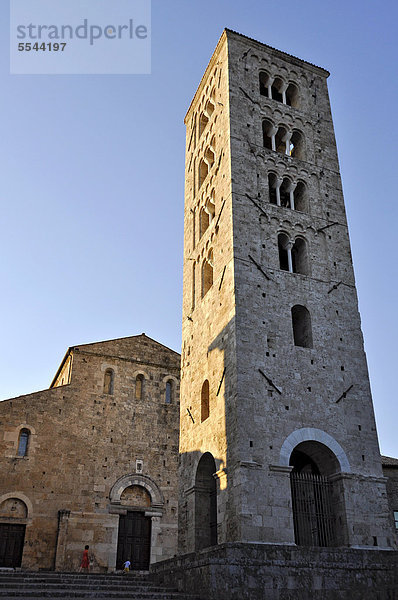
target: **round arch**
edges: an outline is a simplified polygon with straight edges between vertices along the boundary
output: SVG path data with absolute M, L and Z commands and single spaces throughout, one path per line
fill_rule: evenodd
M 285 440 L 282 445 L 280 452 L 280 466 L 289 466 L 289 462 L 291 454 L 295 447 L 303 442 L 316 441 L 326 446 L 336 457 L 340 465 L 341 471 L 347 473 L 351 472 L 351 468 L 347 457 L 343 449 L 334 438 L 327 433 L 319 429 L 313 428 L 302 428 L 291 433 Z
M 0 505 L 5 501 L 10 499 L 14 499 L 14 498 L 21 501 L 26 505 L 27 509 L 27 519 L 31 519 L 33 514 L 33 505 L 29 498 L 23 493 L 18 491 L 14 492 L 12 492 L 4 494 L 0 496 Z
M 119 478 L 111 488 L 109 497 L 112 504 L 121 504 L 121 496 L 124 490 L 128 487 L 136 485 L 145 488 L 150 495 L 151 499 L 151 507 L 156 508 L 162 508 L 164 505 L 164 499 L 161 491 L 154 481 L 152 481 L 149 477 L 139 474 L 130 474 Z

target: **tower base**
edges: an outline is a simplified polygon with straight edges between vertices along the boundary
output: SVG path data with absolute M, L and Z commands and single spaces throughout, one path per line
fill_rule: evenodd
M 374 600 L 398 600 L 398 551 L 371 549 L 302 547 L 251 543 L 226 543 L 205 550 L 183 555 L 152 565 L 151 570 L 156 582 L 177 586 L 180 591 L 195 593 L 209 600 L 360 600 L 367 598 Z

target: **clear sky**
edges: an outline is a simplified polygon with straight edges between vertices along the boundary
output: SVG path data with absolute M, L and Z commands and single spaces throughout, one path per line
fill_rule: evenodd
M 193 0 L 152 0 L 152 75 L 9 75 L 9 10 L 7 0 L 0 0 L 0 124 L 1 274 L 0 398 L 8 398 L 48 387 L 68 346 L 144 333 L 176 350 L 180 351 L 181 321 L 185 112 L 224 27 L 230 28 L 330 70 L 329 87 L 346 202 L 362 321 L 382 453 L 398 457 L 398 437 L 396 432 L 397 304 L 397 151 L 397 34 L 398 3 L 392 0 L 336 0 L 327 3 L 316 0 L 216 0 L 212 3 Z

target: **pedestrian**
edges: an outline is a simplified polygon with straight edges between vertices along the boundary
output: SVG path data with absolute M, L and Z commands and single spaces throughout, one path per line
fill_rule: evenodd
M 82 572 L 84 569 L 87 573 L 89 572 L 90 564 L 88 549 L 89 551 L 89 545 L 85 545 L 85 548 L 83 552 L 81 563 L 80 567 L 79 572 Z
M 123 573 L 128 573 L 130 569 L 131 563 L 129 560 L 126 560 L 124 564 Z

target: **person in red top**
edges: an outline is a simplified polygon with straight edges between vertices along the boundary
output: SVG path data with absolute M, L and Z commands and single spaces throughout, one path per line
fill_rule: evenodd
M 79 572 L 82 572 L 82 570 L 86 570 L 86 572 L 89 572 L 89 568 L 90 564 L 89 559 L 89 555 L 88 551 L 89 549 L 89 545 L 86 545 L 84 550 L 83 552 L 82 559 L 80 567 Z

